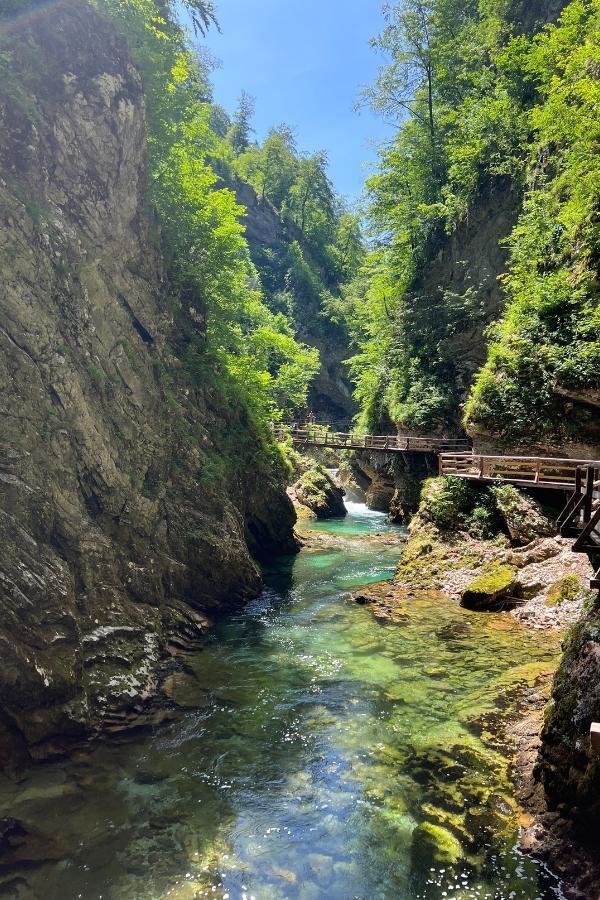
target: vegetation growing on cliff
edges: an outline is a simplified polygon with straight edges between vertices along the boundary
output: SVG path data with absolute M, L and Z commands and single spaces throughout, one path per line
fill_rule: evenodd
M 491 329 L 488 362 L 478 378 L 466 411 L 467 421 L 487 430 L 502 432 L 508 438 L 518 438 L 534 427 L 538 434 L 554 429 L 560 416 L 562 396 L 600 389 L 600 298 L 597 279 L 600 254 L 599 206 L 600 202 L 600 115 L 600 4 L 594 0 L 579 0 L 568 5 L 559 24 L 528 43 L 514 41 L 509 47 L 515 77 L 536 87 L 537 99 L 531 113 L 533 140 L 529 149 L 529 166 L 523 212 L 510 240 L 511 259 L 504 281 L 508 307 L 502 320 Z
M 599 42 L 599 0 L 572 0 L 558 24 L 527 36 L 509 0 L 405 0 L 386 6 L 386 29 L 374 43 L 391 58 L 366 100 L 399 123 L 395 140 L 382 149 L 379 171 L 368 183 L 371 224 L 376 244 L 366 267 L 345 296 L 344 310 L 357 351 L 352 368 L 366 424 L 375 430 L 390 419 L 412 427 L 438 427 L 456 420 L 467 386 L 461 383 L 453 340 L 457 334 L 481 329 L 486 320 L 476 283 L 459 295 L 449 292 L 435 298 L 419 283 L 423 272 L 455 230 L 465 223 L 477 197 L 509 182 L 524 199 L 522 214 L 510 239 L 510 264 L 503 280 L 507 306 L 502 320 L 491 331 L 488 359 L 467 405 L 466 422 L 513 439 L 554 430 L 561 395 L 599 389 L 598 214 L 600 167 L 598 163 Z M 534 2 L 526 17 L 528 26 L 541 6 Z
M 214 167 L 224 155 L 223 141 L 214 128 L 213 110 L 205 71 L 188 44 L 188 39 L 177 19 L 176 4 L 159 0 L 98 0 L 97 6 L 111 16 L 125 36 L 143 79 L 147 107 L 149 199 L 157 210 L 166 249 L 173 292 L 194 323 L 178 350 L 184 368 L 193 381 L 217 381 L 220 388 L 231 392 L 262 420 L 293 411 L 304 405 L 309 382 L 318 368 L 318 352 L 296 342 L 293 323 L 281 312 L 272 312 L 265 303 L 239 220 L 243 213 L 232 191 L 221 186 Z M 197 29 L 203 29 L 215 22 L 213 5 L 194 0 L 185 4 Z
M 251 107 L 244 94 L 232 122 L 221 110 L 221 126 L 225 139 L 224 155 L 230 172 L 253 186 L 261 205 L 276 209 L 283 227 L 282 240 L 272 247 L 251 246 L 253 259 L 259 271 L 267 303 L 273 311 L 286 313 L 304 332 L 314 335 L 334 331 L 340 343 L 347 342 L 347 336 L 335 326 L 332 309 L 339 295 L 339 287 L 353 278 L 365 258 L 359 218 L 336 193 L 329 177 L 327 154 L 322 151 L 311 154 L 298 152 L 294 131 L 287 124 L 272 128 L 263 143 L 249 142 Z M 240 142 L 238 136 L 240 118 L 245 121 L 246 140 Z

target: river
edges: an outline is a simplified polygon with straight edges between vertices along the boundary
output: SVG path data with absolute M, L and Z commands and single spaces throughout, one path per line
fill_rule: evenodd
M 368 609 L 348 601 L 350 589 L 392 577 L 402 543 L 369 540 L 375 534 L 403 535 L 382 516 L 352 502 L 348 519 L 306 526 L 327 537 L 322 547 L 309 548 L 266 569 L 263 596 L 216 627 L 203 651 L 190 655 L 179 678 L 181 711 L 173 721 L 124 740 L 104 743 L 64 761 L 40 767 L 22 785 L 0 784 L 0 816 L 14 816 L 36 835 L 20 862 L 2 871 L 3 897 L 55 900 L 138 900 L 213 897 L 223 900 L 379 900 L 431 898 L 530 898 L 563 896 L 547 872 L 516 850 L 518 815 L 508 774 L 509 757 L 498 730 L 520 691 L 555 664 L 559 638 L 525 630 L 507 615 L 476 614 L 425 596 L 411 603 L 408 620 L 399 626 L 377 624 Z M 465 848 L 462 862 L 446 865 L 425 846 L 413 849 L 413 830 L 423 820 L 449 827 Z

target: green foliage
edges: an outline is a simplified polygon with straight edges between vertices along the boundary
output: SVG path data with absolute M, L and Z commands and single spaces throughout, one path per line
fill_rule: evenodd
M 571 0 L 558 23 L 529 38 L 512 19 L 514 4 L 500 0 L 405 0 L 385 6 L 385 32 L 373 42 L 389 59 L 365 100 L 399 123 L 396 135 L 381 151 L 379 170 L 368 182 L 373 253 L 353 285 L 344 290 L 337 312 L 345 320 L 356 350 L 351 369 L 365 425 L 373 429 L 391 419 L 412 427 L 432 429 L 454 422 L 466 389 L 451 340 L 457 334 L 480 330 L 485 323 L 481 286 L 472 283 L 461 297 L 424 287 L 423 275 L 447 235 L 465 220 L 474 201 L 500 179 L 509 179 L 524 196 L 523 212 L 510 240 L 510 264 L 503 283 L 507 301 L 506 316 L 490 330 L 489 356 L 466 409 L 467 422 L 513 439 L 554 429 L 558 420 L 567 428 L 560 393 L 600 387 L 600 315 L 597 280 L 599 249 L 598 209 L 600 197 L 599 130 L 600 0 Z
M 598 212 L 600 201 L 600 164 L 597 157 L 600 144 L 600 4 L 595 0 L 577 0 L 567 6 L 559 23 L 532 41 L 526 63 L 538 87 L 538 101 L 530 114 L 536 137 L 532 147 L 528 191 L 520 219 L 510 240 L 511 260 L 504 281 L 508 305 L 503 319 L 490 330 L 491 341 L 487 363 L 478 378 L 466 411 L 466 422 L 501 433 L 507 440 L 518 439 L 533 432 L 540 436 L 550 432 L 567 434 L 574 425 L 561 412 L 563 405 L 560 393 L 600 389 L 600 300 L 597 277 L 600 243 Z
M 304 333 L 314 338 L 328 334 L 339 342 L 347 342 L 339 306 L 343 288 L 356 274 L 364 259 L 365 251 L 359 218 L 336 195 L 327 172 L 328 162 L 325 153 L 299 154 L 293 132 L 288 126 L 282 125 L 271 130 L 263 144 L 248 145 L 242 152 L 232 144 L 233 157 L 228 163 L 235 174 L 253 186 L 261 204 L 274 207 L 282 221 L 282 239 L 273 247 L 251 246 L 252 258 L 258 270 L 269 309 L 288 314 Z
M 296 343 L 292 326 L 282 314 L 273 314 L 263 302 L 239 219 L 243 213 L 231 191 L 220 186 L 215 166 L 228 163 L 228 146 L 222 135 L 227 132 L 234 147 L 241 151 L 248 146 L 252 111 L 252 100 L 244 94 L 230 129 L 223 112 L 212 107 L 206 72 L 190 48 L 186 34 L 178 23 L 176 4 L 170 0 L 96 0 L 99 8 L 109 14 L 126 37 L 143 79 L 148 125 L 148 164 L 149 198 L 159 214 L 173 292 L 179 299 L 180 329 L 185 336 L 178 351 L 185 374 L 196 384 L 213 384 L 236 406 L 241 401 L 258 421 L 292 414 L 304 405 L 309 382 L 319 367 L 317 352 Z M 185 0 L 195 29 L 203 33 L 215 21 L 213 5 L 202 0 Z
M 458 530 L 463 526 L 468 516 L 472 511 L 475 504 L 477 495 L 472 486 L 462 479 L 447 477 L 442 478 L 433 478 L 426 481 L 423 487 L 418 515 L 421 521 L 430 523 L 441 531 Z
M 252 131 L 251 121 L 254 113 L 254 99 L 245 92 L 242 92 L 234 117 L 227 135 L 229 141 L 235 153 L 241 153 L 247 149 L 250 143 L 250 135 Z

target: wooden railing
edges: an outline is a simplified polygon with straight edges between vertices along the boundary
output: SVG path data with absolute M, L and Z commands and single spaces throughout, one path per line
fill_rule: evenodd
M 337 431 L 326 425 L 311 424 L 306 426 L 292 424 L 273 427 L 280 442 L 291 438 L 295 445 L 360 450 L 373 450 L 389 453 L 417 452 L 439 454 L 439 475 L 490 483 L 510 483 L 518 486 L 569 491 L 574 491 L 559 520 L 560 534 L 577 537 L 572 551 L 588 554 L 596 571 L 591 583 L 592 588 L 600 589 L 600 461 L 517 456 L 488 456 L 474 453 L 469 440 L 432 437 L 419 437 L 390 435 L 376 436 L 351 431 L 347 432 Z
M 417 452 L 424 453 L 439 453 L 443 451 L 468 451 L 471 445 L 469 439 L 457 439 L 388 435 L 375 436 L 354 432 L 343 432 L 331 430 L 326 426 L 296 426 L 282 425 L 275 428 L 278 439 L 282 441 L 291 438 L 294 444 L 304 446 L 316 446 L 338 449 L 375 450 L 390 453 Z
M 600 461 L 508 456 L 485 456 L 472 453 L 468 454 L 444 453 L 440 454 L 440 475 L 451 476 L 489 482 L 500 482 L 505 481 L 522 486 L 534 486 L 564 490 L 575 489 L 578 473 L 582 468 L 590 467 L 594 473 L 594 480 L 600 480 Z
M 600 589 L 600 468 L 594 465 L 588 465 L 577 468 L 574 492 L 558 519 L 561 536 L 576 536 L 572 552 L 588 554 L 595 570 L 591 583 L 592 589 Z

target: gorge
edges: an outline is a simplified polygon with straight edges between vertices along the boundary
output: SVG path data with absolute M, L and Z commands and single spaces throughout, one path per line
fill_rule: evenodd
M 0 546 L 0 898 L 194 899 L 600 897 L 600 767 L 589 726 L 600 719 L 600 601 L 591 565 L 555 523 L 570 492 L 445 478 L 433 446 L 412 453 L 406 439 L 485 454 L 600 461 L 599 142 L 600 5 L 597 0 L 405 0 L 385 6 L 383 35 L 374 41 L 387 60 L 366 100 L 395 123 L 359 212 L 334 192 L 324 153 L 302 153 L 288 125 L 253 141 L 249 98 L 231 116 L 213 100 L 208 63 L 193 45 L 219 24 L 219 8 L 201 0 L 0 0 Z M 341 431 L 380 435 L 391 446 L 299 447 L 292 439 L 308 416 Z M 600 501 L 597 482 L 589 495 L 592 513 Z

